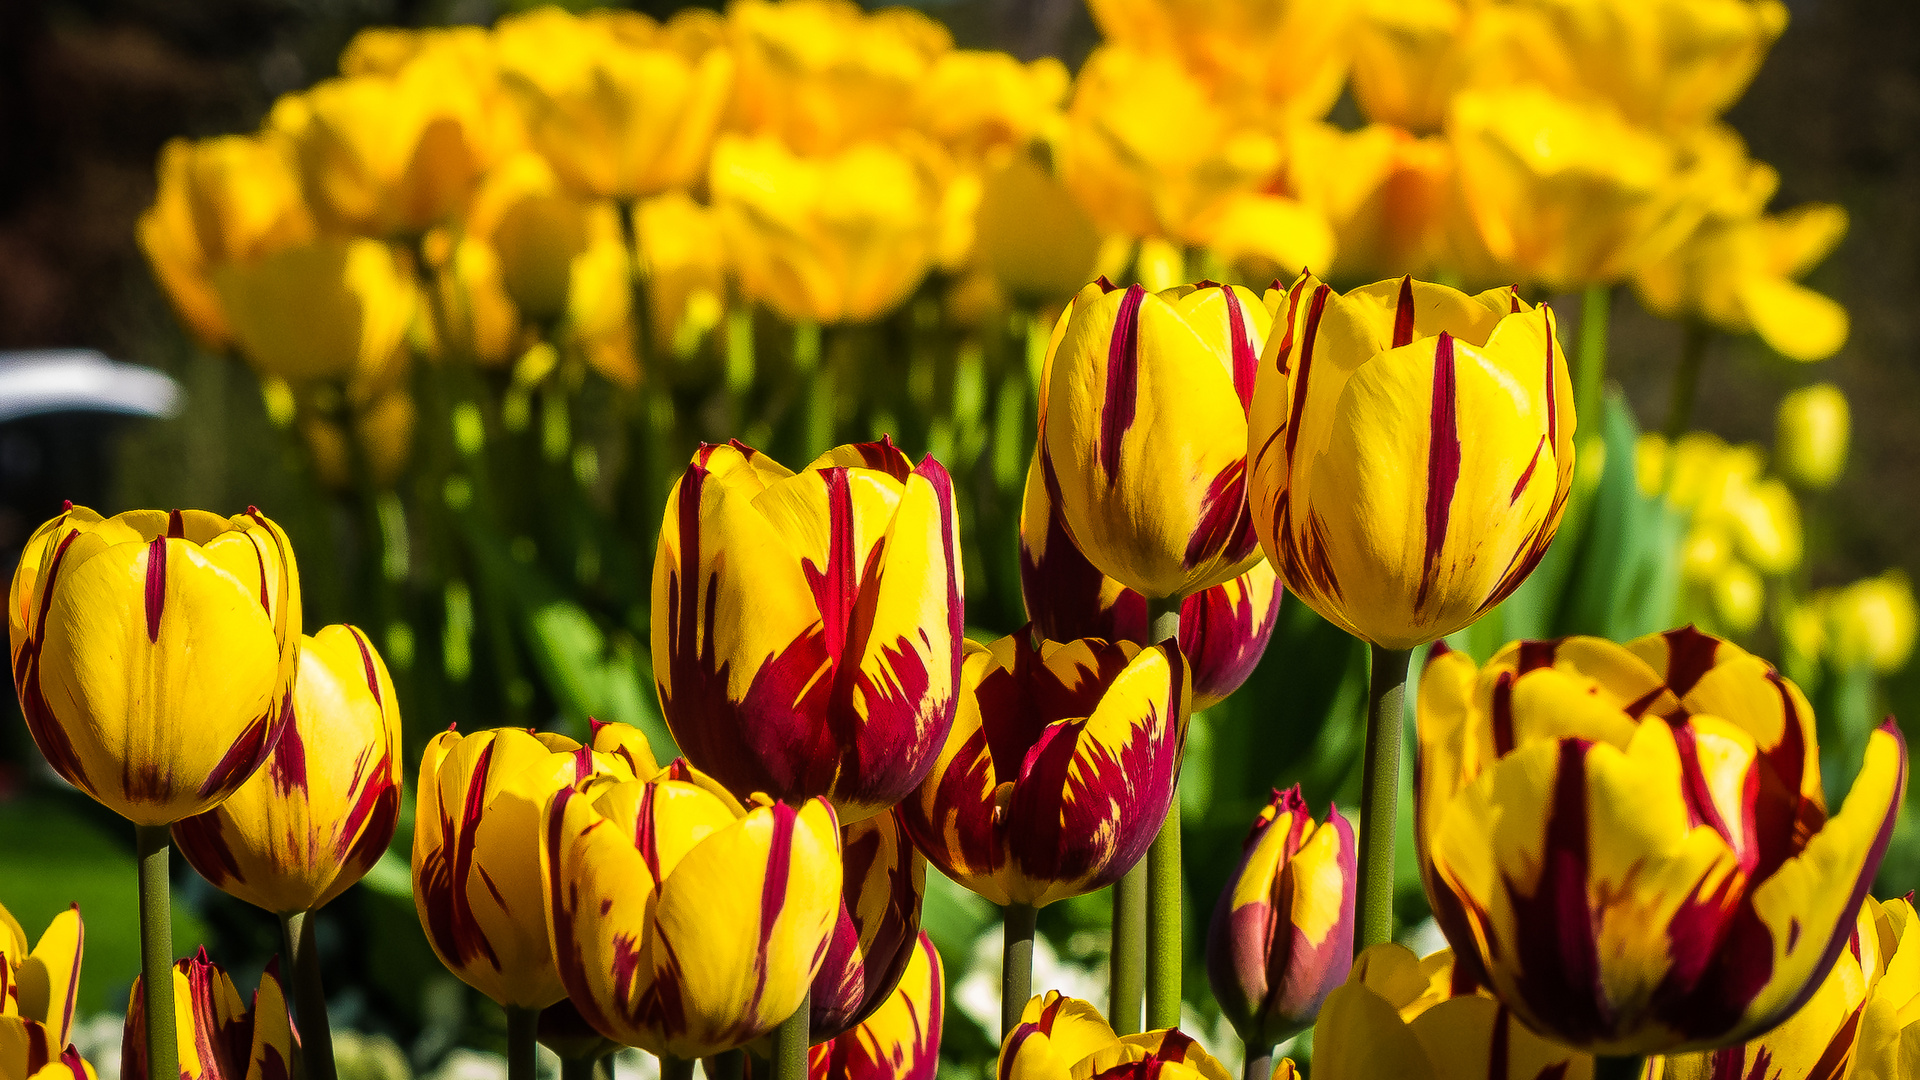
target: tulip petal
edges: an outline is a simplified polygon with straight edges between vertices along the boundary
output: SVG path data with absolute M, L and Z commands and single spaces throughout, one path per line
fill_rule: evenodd
M 916 937 L 897 987 L 869 1018 L 852 1030 L 810 1050 L 810 1080 L 935 1080 L 944 1015 L 945 983 L 942 963 L 930 937 L 923 931 Z
M 947 740 L 917 793 L 901 804 L 904 822 L 917 847 L 946 875 L 996 904 L 1011 902 L 1001 877 L 1006 865 L 1006 851 L 996 792 L 1002 786 L 976 696 L 969 687 L 961 695 Z M 985 648 L 969 641 L 962 681 L 976 683 L 981 669 L 1001 670 Z
M 1261 659 L 1276 623 L 1284 588 L 1272 566 L 1263 559 L 1241 576 L 1189 596 L 1182 602 L 1179 635 L 1180 650 L 1192 666 L 1193 711 L 1202 711 L 1226 699 L 1245 682 Z M 1130 640 L 1145 638 L 1143 633 Z
M 18 1014 L 46 1025 L 52 1047 L 64 1047 L 70 1042 L 75 1015 L 83 950 L 84 930 L 78 905 L 74 904 L 51 921 L 30 954 L 14 973 Z M 0 955 L 0 965 L 10 959 Z

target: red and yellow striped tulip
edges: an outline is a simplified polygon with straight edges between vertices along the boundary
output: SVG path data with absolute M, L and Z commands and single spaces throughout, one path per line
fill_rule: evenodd
M 921 922 L 921 905 L 925 887 L 926 859 L 911 843 L 897 808 L 842 828 L 843 892 L 837 920 L 809 999 L 811 1036 L 816 1045 L 835 1039 L 873 1014 L 889 996 L 910 961 Z
M 1049 991 L 1028 1001 L 1017 1026 L 1005 1039 L 998 1058 L 997 1076 L 1002 1080 L 1228 1080 L 1231 1075 L 1198 1043 L 1178 1029 L 1163 1029 L 1119 1037 L 1091 1003 Z
M 1813 711 L 1797 688 L 1760 659 L 1689 626 L 1618 645 L 1594 637 L 1514 643 L 1478 669 L 1466 655 L 1437 648 L 1420 679 L 1416 811 L 1423 873 L 1436 917 L 1472 980 L 1488 987 L 1530 1027 L 1567 1045 L 1607 1055 L 1683 1052 L 1737 1044 L 1782 1022 L 1813 995 L 1844 948 L 1893 829 L 1907 779 L 1904 741 L 1891 721 L 1869 736 L 1863 765 L 1844 807 L 1829 819 L 1821 793 Z
M 242 998 L 228 974 L 200 949 L 194 957 L 181 959 L 172 966 L 172 982 L 181 1080 L 284 1080 L 291 1075 L 298 1047 L 275 957 L 263 973 L 250 1005 Z M 144 982 L 136 977 L 129 1004 L 122 1051 L 122 1080 L 148 1080 Z
M 417 795 L 412 862 L 415 906 L 431 947 L 453 974 L 505 1007 L 543 1008 L 566 997 L 545 927 L 538 848 L 545 806 L 554 793 L 596 774 L 629 781 L 635 775 L 627 760 L 612 751 L 619 725 L 606 725 L 596 732 L 592 749 L 557 734 L 501 728 L 463 736 L 451 730 L 435 737 L 423 752 Z
M 668 499 L 654 568 L 652 652 L 659 697 L 669 726 L 690 762 L 740 795 L 762 791 L 787 802 L 825 795 L 849 823 L 886 809 L 912 793 L 932 765 L 952 724 L 960 675 L 963 616 L 958 528 L 948 472 L 929 455 L 917 468 L 888 440 L 830 450 L 797 475 L 743 444 L 703 445 Z
M 81 1058 L 76 1048 L 68 1046 L 58 1057 L 26 1076 L 28 1080 L 97 1080 L 97 1075 L 92 1066 Z
M 1511 288 L 1473 295 L 1407 278 L 1377 283 L 1342 295 L 1305 274 L 1283 295 L 1269 293 L 1277 324 L 1264 353 L 1250 417 L 1248 500 L 1262 545 L 1290 590 L 1329 621 L 1383 649 L 1408 649 L 1464 628 L 1518 587 L 1548 547 L 1570 491 L 1574 461 L 1572 387 L 1550 309 L 1527 306 Z
M 0 1076 L 36 1077 L 42 1069 L 58 1069 L 70 1050 L 85 932 L 77 903 L 55 917 L 31 949 L 25 932 L 10 912 L 0 905 Z
M 547 807 L 538 849 L 547 928 L 566 993 L 589 1024 L 611 1039 L 658 1054 L 694 1059 L 738 1047 L 766 1034 L 801 1006 L 833 937 L 842 884 L 839 826 L 826 799 L 812 798 L 797 808 L 757 794 L 744 806 L 713 780 L 677 763 L 649 780 L 598 780 L 560 790 Z
M 1069 641 L 1084 637 L 1144 643 L 1150 631 L 1146 598 L 1095 569 L 1074 543 L 1057 513 L 1057 501 L 1050 495 L 1042 457 L 1037 454 L 1028 474 L 1020 525 L 1021 589 L 1026 611 L 1036 631 L 1046 640 Z M 1275 626 L 1284 588 L 1268 561 L 1262 559 L 1244 574 L 1186 597 L 1181 603 L 1178 643 L 1191 668 L 1192 711 L 1199 712 L 1223 701 L 1243 684 L 1261 659 Z
M 135 825 L 163 826 L 220 805 L 266 761 L 290 720 L 301 627 L 299 582 L 291 544 L 282 529 L 255 509 L 229 519 L 201 511 L 130 511 L 106 520 L 85 507 L 72 507 L 42 526 L 28 541 L 12 582 L 9 617 L 14 682 L 31 735 L 54 771 Z
M 1324 823 L 1315 823 L 1297 786 L 1284 792 L 1276 791 L 1246 839 L 1240 865 L 1216 904 L 1207 939 L 1207 968 L 1216 1000 L 1249 1047 L 1269 1048 L 1311 1025 L 1327 995 L 1345 981 L 1353 960 L 1357 859 L 1353 828 L 1333 807 Z
M 937 1074 L 944 1015 L 945 984 L 943 965 L 930 937 L 922 930 L 913 941 L 905 968 L 892 992 L 868 1018 L 834 1039 L 810 1047 L 809 1080 L 934 1080 Z
M 1171 642 L 1143 649 L 1130 643 L 1083 639 L 1062 644 L 1040 641 L 1025 628 L 986 647 L 968 641 L 960 710 L 943 750 L 918 793 L 900 806 L 913 842 L 950 878 L 995 903 L 1040 906 L 1115 883 L 1147 852 L 1173 799 L 1189 716 L 1190 685 L 1186 662 Z
M 1203 283 L 1150 294 L 1141 285 L 1121 290 L 1104 280 L 1083 288 L 1071 305 L 1043 369 L 1039 452 L 1055 480 L 1058 511 L 1076 545 L 1100 571 L 1149 598 L 1184 597 L 1247 573 L 1261 557 L 1245 500 L 1248 409 L 1254 394 L 1255 371 L 1271 319 L 1268 309 L 1244 288 Z
M 1471 1077 L 1492 1080 L 1593 1080 L 1593 1057 L 1540 1038 L 1515 1018 L 1517 1014 L 1457 975 L 1452 952 L 1444 950 L 1421 960 L 1403 945 L 1389 943 L 1371 946 L 1355 959 L 1347 981 L 1329 995 L 1314 1027 L 1314 1080 L 1447 1080 Z
M 362 630 L 337 624 L 303 639 L 291 720 L 264 767 L 218 808 L 174 824 L 172 836 L 184 856 L 210 883 L 247 902 L 276 913 L 308 911 L 325 905 L 363 877 L 385 850 L 394 833 L 400 806 L 401 725 L 397 698 L 384 663 Z

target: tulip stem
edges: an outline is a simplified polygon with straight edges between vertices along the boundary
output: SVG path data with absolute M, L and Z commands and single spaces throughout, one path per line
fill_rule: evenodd
M 511 1006 L 505 1008 L 507 1028 L 507 1080 L 534 1080 L 536 1073 L 536 1055 L 539 1009 Z
M 1686 321 L 1684 342 L 1680 361 L 1673 373 L 1665 431 L 1670 444 L 1681 438 L 1687 431 L 1696 398 L 1699 379 L 1706 352 L 1712 337 L 1712 330 L 1703 319 L 1693 318 Z
M 1607 285 L 1592 285 L 1583 294 L 1575 392 L 1576 415 L 1597 432 L 1604 392 L 1611 287 Z
M 179 1074 L 172 973 L 174 962 L 170 905 L 170 835 L 167 826 L 135 825 L 137 859 L 148 1077 L 172 1077 Z
M 708 1060 L 714 1065 L 714 1071 L 708 1080 L 744 1080 L 746 1064 L 746 1050 L 736 1048 L 717 1055 Z
M 1359 855 L 1359 949 L 1392 941 L 1396 826 L 1405 688 L 1411 651 L 1386 649 L 1374 644 L 1371 648 Z
M 1270 1080 L 1273 1072 L 1273 1047 L 1269 1044 L 1263 1049 L 1249 1042 L 1246 1047 L 1246 1054 L 1242 1080 Z
M 335 1080 L 336 1068 L 313 925 L 313 914 L 310 910 L 282 913 L 281 921 L 291 974 L 294 1011 L 301 1037 L 301 1054 L 305 1064 L 307 1080 Z
M 562 1058 L 561 1063 L 561 1080 L 594 1080 L 598 1073 L 599 1059 L 590 1057 L 582 1058 Z M 692 1061 L 685 1062 L 684 1072 L 677 1073 L 671 1072 L 669 1060 L 663 1059 L 661 1070 L 662 1080 L 690 1080 L 692 1073 Z M 676 1066 L 682 1064 L 675 1059 L 670 1065 Z
M 794 1013 L 777 1027 L 773 1034 L 773 1080 L 807 1080 L 809 1073 L 810 1019 L 810 991 L 801 1001 Z
M 1032 993 L 1032 961 L 1038 909 L 1030 905 L 1015 903 L 1003 908 L 1004 937 L 1003 948 L 1003 969 L 1001 1003 L 1003 1042 L 1019 1023 L 1025 1006 Z
M 1142 1004 L 1144 998 L 1147 879 L 1147 868 L 1143 861 L 1131 868 L 1113 888 L 1113 922 L 1110 961 L 1110 997 L 1109 1020 L 1116 1033 L 1122 1035 L 1137 1033 L 1141 1030 Z
M 662 1055 L 659 1059 L 661 1080 L 692 1080 L 695 1061 L 691 1059 Z M 567 1063 L 563 1063 L 563 1080 L 579 1080 L 574 1076 L 565 1075 L 564 1070 Z
M 1181 805 L 1177 774 L 1168 810 L 1147 857 L 1148 886 L 1147 905 L 1148 937 L 1146 1007 L 1146 1027 L 1151 1030 L 1178 1027 L 1180 1020 L 1184 958 L 1182 905 Z M 1176 596 L 1149 601 L 1150 637 L 1156 642 L 1166 642 L 1178 648 L 1182 597 Z
M 1618 1057 L 1598 1056 L 1594 1059 L 1594 1080 L 1639 1080 L 1644 1071 L 1646 1060 L 1643 1056 L 1634 1055 Z

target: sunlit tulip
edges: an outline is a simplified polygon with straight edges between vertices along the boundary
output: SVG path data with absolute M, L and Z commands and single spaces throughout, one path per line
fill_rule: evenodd
M 1398 128 L 1378 123 L 1350 133 L 1326 123 L 1302 126 L 1292 133 L 1286 175 L 1289 187 L 1303 203 L 1324 214 L 1333 232 L 1332 263 L 1308 261 L 1284 267 L 1289 277 L 1301 266 L 1327 267 L 1342 277 L 1364 278 L 1392 273 L 1420 272 L 1446 260 L 1445 225 L 1453 173 L 1451 149 L 1443 138 L 1415 138 Z
M 155 202 L 141 216 L 137 229 L 139 243 L 184 324 L 209 348 L 223 347 L 232 337 L 231 323 L 211 278 L 214 268 L 233 262 L 249 262 L 312 239 L 315 227 L 303 197 L 289 146 L 283 138 L 270 134 L 263 136 L 226 136 L 200 141 L 170 140 L 160 154 Z
M 523 325 L 518 308 L 506 290 L 500 254 L 488 241 L 467 234 L 447 245 L 446 256 L 435 265 L 436 275 L 432 285 L 437 294 L 432 310 L 438 320 L 434 329 L 441 352 L 488 367 L 502 367 L 518 353 Z
M 940 54 L 914 90 L 916 125 L 961 160 L 973 164 L 983 163 L 996 154 L 1027 147 L 1032 141 L 1057 136 L 1062 122 L 1061 109 L 1072 79 L 1066 68 L 1054 57 L 1042 57 L 1026 64 L 1003 52 L 956 50 Z
M 278 957 L 268 963 L 250 1003 L 243 998 L 224 969 L 210 960 L 203 946 L 194 957 L 180 959 L 171 968 L 181 1080 L 276 1080 L 292 1075 L 298 1045 L 278 971 Z M 121 1057 L 121 1080 L 148 1080 L 145 995 L 144 980 L 136 978 L 128 1008 Z
M 491 33 L 483 27 L 471 25 L 421 27 L 417 29 L 387 26 L 368 27 L 357 32 L 341 51 L 337 66 L 342 76 L 379 75 L 393 76 L 423 54 L 443 50 L 457 52 L 472 57 L 477 67 L 490 57 L 492 49 Z
M 405 360 L 406 332 L 416 313 L 417 293 L 410 270 L 397 250 L 378 240 L 356 237 L 323 239 L 275 252 L 253 262 L 224 264 L 213 271 L 213 284 L 228 316 L 237 350 L 258 371 L 293 381 L 324 379 L 384 381 Z
M 1388 943 L 1371 946 L 1355 958 L 1347 981 L 1328 995 L 1314 1028 L 1314 1077 L 1318 1080 L 1466 1080 L 1592 1080 L 1593 1058 L 1534 1035 L 1508 1008 L 1455 977 L 1453 954 L 1444 950 L 1421 960 L 1403 945 Z
M 1791 392 L 1782 399 L 1776 413 L 1775 460 L 1787 476 L 1807 488 L 1822 489 L 1833 485 L 1845 467 L 1850 433 L 1850 408 L 1845 394 L 1831 383 L 1817 383 Z
M 671 192 L 643 202 L 635 210 L 635 229 L 651 307 L 651 332 L 657 345 L 685 358 L 696 351 L 704 337 L 720 323 L 727 293 L 725 251 L 715 214 L 682 192 Z
M 1301 266 L 1324 266 L 1334 263 L 1339 242 L 1323 208 L 1297 198 L 1264 192 L 1237 192 L 1223 201 L 1214 213 L 1205 216 L 1194 237 L 1239 274 L 1250 280 L 1271 280 L 1296 273 Z
M 1043 639 L 1063 642 L 1081 638 L 1142 642 L 1148 640 L 1148 611 L 1145 597 L 1094 569 L 1067 533 L 1048 491 L 1038 454 L 1028 473 L 1020 524 L 1021 592 L 1028 617 Z M 1270 564 L 1263 558 L 1241 576 L 1187 596 L 1181 603 L 1178 644 L 1191 669 L 1192 711 L 1199 712 L 1223 701 L 1242 685 L 1260 661 L 1275 626 L 1284 588 Z
M 874 1013 L 895 987 L 913 955 L 920 925 L 921 901 L 925 886 L 926 859 L 912 846 L 897 809 L 844 826 L 842 830 L 843 894 L 837 918 L 809 999 L 811 1036 L 815 1043 L 823 1043 L 845 1033 Z
M 916 789 L 946 742 L 959 694 L 963 619 L 960 554 L 951 482 L 944 468 L 929 456 L 917 468 L 885 439 L 831 450 L 796 474 L 743 444 L 703 445 L 668 499 L 654 566 L 652 644 L 653 670 L 665 718 L 688 760 L 738 793 L 765 792 L 790 801 L 825 795 L 848 823 L 887 809 Z
M 1360 0 L 1353 35 L 1352 86 L 1356 101 L 1368 119 L 1422 134 L 1434 133 L 1443 126 L 1450 97 L 1469 79 L 1480 22 L 1490 5 L 1477 5 L 1471 0 Z
M 1863 766 L 1843 809 L 1829 820 L 1823 803 L 1813 711 L 1795 686 L 1754 655 L 1688 627 L 1618 645 L 1596 638 L 1514 643 L 1479 670 L 1465 654 L 1437 649 L 1419 681 L 1416 828 L 1429 899 L 1466 975 L 1487 987 L 1528 1026 L 1572 1047 L 1613 1055 L 1710 1049 L 1742 1042 L 1787 1018 L 1814 993 L 1844 947 L 1893 827 L 1905 786 L 1905 745 L 1891 720 L 1868 738 Z
M 1331 622 L 1384 649 L 1407 649 L 1467 626 L 1518 587 L 1547 549 L 1572 486 L 1575 420 L 1572 387 L 1550 309 L 1527 306 L 1510 288 L 1469 296 L 1452 288 L 1404 279 L 1377 283 L 1342 295 L 1307 274 L 1280 297 L 1250 412 L 1248 503 L 1261 541 L 1288 589 Z
M 692 34 L 677 34 L 634 12 L 577 16 L 556 7 L 544 7 L 501 20 L 493 36 L 504 79 L 520 99 L 531 143 L 573 189 L 585 195 L 631 199 L 699 182 L 726 106 L 735 68 L 731 53 Z
M 1345 981 L 1353 960 L 1356 865 L 1356 846 L 1352 826 L 1333 808 L 1324 823 L 1314 821 L 1298 786 L 1283 792 L 1276 790 L 1244 843 L 1241 861 L 1215 906 L 1206 945 L 1208 974 L 1217 1002 L 1249 1047 L 1268 1048 L 1311 1025 L 1327 994 Z
M 84 932 L 78 904 L 56 915 L 31 949 L 24 929 L 4 906 L 0 906 L 0 1076 L 33 1078 L 41 1068 L 58 1064 L 70 1047 L 76 1011 Z
M 1189 717 L 1190 685 L 1185 660 L 1170 644 L 1146 648 L 1091 639 L 1060 643 L 1036 641 L 1029 627 L 985 647 L 968 641 L 960 709 L 936 765 L 900 810 L 917 847 L 950 878 L 995 903 L 1040 906 L 1113 884 L 1145 855 L 1172 801 Z
M 1836 663 L 1844 668 L 1867 666 L 1883 674 L 1892 674 L 1904 668 L 1914 649 L 1917 614 L 1913 591 L 1905 572 L 1891 569 L 1877 578 L 1866 578 L 1835 591 L 1827 601 L 1830 648 Z
M 192 866 L 217 887 L 269 912 L 290 913 L 320 908 L 360 879 L 382 855 L 393 835 L 400 807 L 401 725 L 397 698 L 384 663 L 363 631 L 337 624 L 302 640 L 291 719 L 264 767 L 219 807 L 173 825 L 174 841 Z
M 434 737 L 422 754 L 412 858 L 415 903 L 420 922 L 435 953 L 457 977 L 506 1007 L 542 1008 L 566 997 L 544 923 L 539 845 L 545 805 L 555 792 L 595 774 L 628 781 L 634 774 L 624 758 L 555 734 L 503 728 L 463 736 L 451 730 Z
M 1028 1001 L 1017 1025 L 1001 1046 L 997 1069 L 1000 1080 L 1131 1080 L 1230 1080 L 1230 1074 L 1198 1043 L 1178 1029 L 1163 1029 L 1120 1037 L 1090 1003 L 1049 991 Z
M 1272 319 L 1266 307 L 1247 290 L 1204 283 L 1154 294 L 1137 285 L 1121 291 L 1102 280 L 1081 290 L 1065 316 L 1066 326 L 1046 362 L 1039 450 L 1056 483 L 1059 512 L 1077 546 L 1102 573 L 1151 598 L 1186 596 L 1244 574 L 1261 558 L 1245 501 L 1247 408 L 1253 396 L 1255 368 Z
M 1351 0 L 1227 0 L 1090 0 L 1089 7 L 1105 39 L 1144 51 L 1169 51 L 1213 88 L 1222 101 L 1233 102 L 1248 112 L 1288 119 L 1313 119 L 1323 116 L 1340 96 L 1346 72 L 1354 4 Z
M 1103 240 L 1094 224 L 1049 166 L 1027 153 L 1013 153 L 1005 163 L 986 172 L 975 223 L 975 244 L 979 259 L 1006 290 L 1018 296 L 1056 300 L 1071 296 L 1093 276 Z
M 894 989 L 868 1018 L 839 1037 L 810 1047 L 809 1080 L 934 1080 L 937 1073 L 945 1007 L 945 981 L 942 963 L 930 937 L 922 930 L 911 944 L 905 969 Z
M 130 511 L 105 520 L 88 508 L 72 507 L 40 527 L 28 540 L 12 581 L 9 612 L 13 678 L 30 733 L 51 767 L 60 775 L 136 825 L 167 825 L 219 805 L 264 764 L 291 719 L 301 620 L 299 580 L 291 544 L 281 528 L 255 509 L 228 519 L 201 511 Z
M 538 848 L 546 914 L 539 924 L 550 933 L 565 992 L 589 1023 L 611 1039 L 659 1054 L 692 1059 L 740 1046 L 769 1032 L 801 1006 L 833 933 L 842 885 L 838 824 L 825 799 L 808 799 L 798 808 L 757 795 L 744 806 L 713 781 L 676 767 L 647 780 L 605 781 L 560 789 L 546 811 Z

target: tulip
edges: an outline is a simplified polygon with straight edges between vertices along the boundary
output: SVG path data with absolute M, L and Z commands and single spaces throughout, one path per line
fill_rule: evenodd
M 1441 129 L 1450 98 L 1471 76 L 1484 23 L 1493 17 L 1465 0 L 1410 0 L 1399 2 L 1360 3 L 1354 30 L 1352 84 L 1356 100 L 1369 120 L 1425 135 Z
M 406 333 L 416 312 L 416 288 L 398 250 L 377 240 L 357 237 L 324 239 L 281 250 L 253 262 L 226 264 L 214 270 L 213 281 L 241 355 L 259 372 L 293 381 L 325 379 L 380 383 L 390 380 L 405 360 Z
M 1046 399 L 1040 418 L 1040 452 L 1057 485 L 1059 514 L 1078 547 L 1098 570 L 1151 599 L 1184 597 L 1242 575 L 1260 559 L 1245 500 L 1247 411 L 1259 355 L 1271 318 L 1266 308 L 1244 289 L 1204 284 L 1149 294 L 1139 286 L 1120 291 L 1102 281 L 1080 291 L 1067 315 L 1063 333 L 1047 359 L 1042 379 Z
M 1028 473 L 1021 519 L 1021 588 L 1026 611 L 1037 633 L 1045 640 L 1065 642 L 1084 637 L 1137 642 L 1149 639 L 1146 598 L 1096 570 L 1069 537 L 1049 493 L 1038 453 Z M 1190 668 L 1193 713 L 1224 701 L 1245 682 L 1259 662 L 1274 629 L 1284 588 L 1270 564 L 1263 559 L 1241 576 L 1189 596 L 1180 603 L 1178 645 Z
M 1000 1051 L 996 1075 L 1003 1080 L 1116 1080 L 1229 1080 L 1230 1075 L 1201 1045 L 1175 1027 L 1120 1037 L 1089 1003 L 1049 991 L 1026 1002 L 1019 1026 L 1007 1036 Z M 1291 1063 L 1282 1062 L 1282 1066 L 1291 1077 Z
M 1869 667 L 1880 674 L 1889 675 L 1902 670 L 1912 654 L 1916 636 L 1916 606 L 1910 582 L 1904 572 L 1892 569 L 1878 577 L 1863 579 L 1834 592 L 1827 602 L 1827 618 L 1830 625 L 1831 650 L 1836 663 L 1843 668 Z
M 900 806 L 905 824 L 917 847 L 948 877 L 997 904 L 1038 907 L 1113 884 L 1146 853 L 1172 800 L 1188 719 L 1190 684 L 1185 661 L 1171 643 L 1142 649 L 1130 643 L 1084 639 L 1066 643 L 1040 642 L 1025 628 L 986 647 L 968 641 L 960 708 L 938 759 L 919 791 Z
M 894 989 L 863 1022 L 832 1040 L 814 1045 L 809 1054 L 809 1080 L 934 1080 L 937 1072 L 944 1014 L 945 986 L 943 965 L 930 937 L 922 930 L 912 941 L 904 971 Z
M 1035 140 L 1055 135 L 1062 118 L 1060 109 L 1072 81 L 1066 67 L 1053 57 L 1041 57 L 1027 64 L 999 51 L 956 50 L 939 54 L 912 92 L 917 125 L 964 162 L 983 163 L 1002 153 L 1024 149 Z
M 84 934 L 78 904 L 55 916 L 32 949 L 23 928 L 5 907 L 0 905 L 0 1075 L 39 1079 L 41 1068 L 53 1070 L 44 1080 L 70 1080 L 58 1070 L 67 1055 L 79 1062 L 70 1045 L 77 1001 Z M 90 1069 L 84 1069 L 87 1080 L 92 1080 Z
M 279 979 L 277 957 L 268 963 L 250 1003 L 244 1001 L 228 974 L 200 948 L 194 957 L 181 959 L 172 966 L 173 1010 L 176 1016 L 180 1080 L 264 1080 L 291 1075 L 293 1058 L 299 1045 Z M 121 1075 L 124 1080 L 149 1080 L 145 1014 L 145 979 L 135 979 L 123 1042 Z
M 1850 431 L 1850 411 L 1846 395 L 1830 383 L 1817 383 L 1791 392 L 1782 399 L 1776 414 L 1775 456 L 1785 474 L 1797 483 L 1810 489 L 1823 489 L 1831 486 L 1845 468 Z
M 634 210 L 635 231 L 646 278 L 654 338 L 683 360 L 695 354 L 706 335 L 721 322 L 727 290 L 724 248 L 715 215 L 682 192 L 672 192 L 644 202 Z
M 1416 138 L 1398 128 L 1379 123 L 1351 133 L 1326 124 L 1303 125 L 1293 133 L 1286 175 L 1289 188 L 1306 204 L 1324 215 L 1332 228 L 1331 267 L 1336 276 L 1362 278 L 1382 273 L 1430 268 L 1447 260 L 1446 226 L 1453 172 L 1451 148 L 1438 137 Z M 1284 267 L 1289 275 L 1299 265 L 1329 266 L 1325 259 Z
M 809 997 L 811 1041 L 816 1045 L 828 1043 L 865 1021 L 889 998 L 915 954 L 925 883 L 926 859 L 910 843 L 898 809 L 844 826 L 841 832 L 844 892 L 831 938 Z
M 1209 3 L 1204 0 L 1092 0 L 1089 7 L 1105 39 L 1132 48 L 1170 53 L 1223 100 L 1239 103 L 1250 112 L 1291 120 L 1314 119 L 1325 115 L 1341 94 L 1348 62 L 1348 42 L 1355 3 L 1349 0 L 1316 3 L 1305 0 L 1258 0 L 1254 2 Z
M 1223 200 L 1215 213 L 1208 216 L 1197 238 L 1219 258 L 1248 280 L 1269 280 L 1295 272 L 1297 267 L 1333 263 L 1340 246 L 1325 209 L 1293 197 L 1264 192 L 1238 192 Z
M 1298 787 L 1276 792 L 1258 817 L 1244 845 L 1240 865 L 1217 902 L 1207 938 L 1207 967 L 1216 1000 L 1248 1046 L 1249 1057 L 1264 1056 L 1272 1046 L 1311 1025 L 1328 993 L 1345 981 L 1353 958 L 1356 858 L 1353 828 L 1332 808 L 1324 824 L 1314 822 Z
M 1515 1080 L 1593 1080 L 1594 1059 L 1540 1037 L 1516 1020 L 1517 1013 L 1459 979 L 1453 954 L 1444 950 L 1422 960 L 1402 945 L 1388 943 L 1371 946 L 1355 959 L 1347 981 L 1329 995 L 1314 1027 L 1314 1075 L 1317 1080 L 1443 1080 L 1454 1077 L 1511 1078 Z
M 960 681 L 963 618 L 960 557 L 950 478 L 931 456 L 916 467 L 885 439 L 831 450 L 796 475 L 744 444 L 703 445 L 669 496 L 653 571 L 653 669 L 665 718 L 689 761 L 738 793 L 764 791 L 788 802 L 825 795 L 848 823 L 879 812 L 907 797 L 932 767 L 952 725 Z
M 979 259 L 1002 287 L 1016 296 L 1049 299 L 1071 297 L 1093 274 L 1103 241 L 1092 220 L 1047 164 L 1026 153 L 1014 153 L 1004 164 L 986 173 L 975 222 L 975 242 Z
M 1416 798 L 1423 875 L 1434 911 L 1468 978 L 1486 986 L 1527 1026 L 1568 1046 L 1612 1056 L 1711 1049 L 1748 1040 L 1793 1014 L 1814 993 L 1843 949 L 1893 827 L 1905 786 L 1905 744 L 1891 720 L 1870 736 L 1851 796 L 1831 820 L 1824 807 L 1812 710 L 1798 689 L 1763 661 L 1689 626 L 1618 645 L 1591 637 L 1509 644 L 1482 670 L 1463 654 L 1436 650 L 1419 683 L 1420 766 Z
M 842 882 L 838 824 L 829 803 L 816 797 L 797 808 L 757 795 L 743 806 L 716 783 L 687 768 L 673 768 L 646 780 L 602 780 L 560 789 L 546 810 L 539 846 L 545 918 L 566 992 L 585 1019 L 606 1037 L 659 1054 L 688 1059 L 718 1053 L 762 1037 L 802 1007 L 833 935 Z

